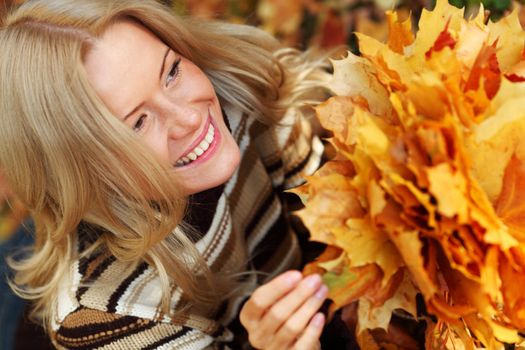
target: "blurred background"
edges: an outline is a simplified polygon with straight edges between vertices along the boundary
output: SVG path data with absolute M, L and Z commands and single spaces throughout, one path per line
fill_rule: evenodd
M 399 12 L 401 19 L 412 18 L 413 28 L 417 28 L 417 22 L 423 8 L 432 8 L 436 0 L 239 0 L 160 0 L 179 14 L 196 16 L 208 19 L 218 19 L 231 22 L 248 24 L 260 27 L 278 38 L 283 44 L 301 49 L 317 47 L 323 49 L 345 45 L 358 54 L 358 46 L 353 33 L 357 31 L 383 41 L 387 37 L 387 24 L 384 14 L 386 10 L 395 9 Z M 32 240 L 30 222 L 23 207 L 9 191 L 9 187 L 0 174 L 0 350 L 23 349 L 47 349 L 51 347 L 41 329 L 26 319 L 28 305 L 12 294 L 6 282 L 9 272 L 5 263 L 5 257 L 12 254 L 20 247 L 30 245 Z M 508 11 L 517 10 L 523 27 L 525 23 L 524 0 L 517 1 L 505 0 L 448 0 L 457 7 L 466 7 L 466 15 L 477 12 L 482 3 L 491 20 L 496 20 Z M 0 16 L 11 8 L 24 0 L 0 0 Z
M 196 16 L 209 19 L 219 19 L 232 22 L 254 25 L 262 28 L 279 38 L 283 43 L 302 49 L 313 46 L 319 46 L 325 48 L 347 43 L 354 49 L 355 45 L 352 33 L 356 31 L 369 35 L 381 40 L 386 37 L 386 23 L 384 14 L 386 10 L 395 9 L 407 18 L 411 15 L 415 29 L 422 8 L 433 8 L 435 0 L 158 0 L 173 8 L 178 14 Z M 520 9 L 525 0 L 449 0 L 450 3 L 458 7 L 466 7 L 467 15 L 477 11 L 481 3 L 489 13 L 492 20 L 496 20 L 507 11 L 518 9 L 522 23 L 525 24 L 525 13 Z M 13 5 L 21 3 L 25 0 L 0 0 L 0 13 Z

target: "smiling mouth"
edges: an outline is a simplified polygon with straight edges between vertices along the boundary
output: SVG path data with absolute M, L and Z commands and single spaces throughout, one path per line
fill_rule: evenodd
M 213 142 L 215 138 L 215 128 L 210 121 L 206 135 L 202 139 L 200 143 L 194 148 L 177 160 L 174 167 L 180 167 L 188 165 L 199 159 L 203 155 L 204 155 L 210 146 Z

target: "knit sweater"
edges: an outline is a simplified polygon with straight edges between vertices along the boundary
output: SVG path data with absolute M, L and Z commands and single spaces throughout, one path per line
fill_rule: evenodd
M 223 185 L 190 197 L 190 210 L 186 220 L 200 232 L 200 236 L 195 238 L 195 245 L 213 272 L 256 271 L 261 273 L 246 275 L 252 289 L 276 275 L 300 264 L 300 252 L 296 237 L 288 223 L 282 191 L 301 184 L 304 173 L 311 173 L 318 168 L 323 147 L 318 138 L 312 136 L 309 123 L 296 110 L 290 110 L 279 125 L 269 126 L 233 108 L 224 108 L 232 133 L 241 150 L 241 163 L 231 179 Z M 173 313 L 166 315 L 161 312 L 161 283 L 156 269 L 144 262 L 131 269 L 109 254 L 94 254 L 76 261 L 71 267 L 70 274 L 63 277 L 57 303 L 52 338 L 57 348 L 76 349 L 172 349 L 236 348 L 240 346 L 239 331 L 234 330 L 243 296 L 230 299 L 219 308 L 196 312 L 192 309 L 180 311 L 183 292 L 177 287 L 173 288 L 170 306 Z M 92 232 L 88 226 L 78 230 L 78 245 L 86 245 Z

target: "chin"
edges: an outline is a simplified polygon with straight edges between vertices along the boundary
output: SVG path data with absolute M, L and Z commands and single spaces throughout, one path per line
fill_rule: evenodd
M 206 169 L 201 168 L 198 175 L 191 176 L 190 178 L 180 180 L 188 186 L 183 191 L 186 195 L 190 195 L 204 191 L 226 183 L 233 175 L 239 166 L 240 160 L 240 152 L 239 151 L 229 155 L 228 159 L 218 159 L 214 162 L 210 162 Z

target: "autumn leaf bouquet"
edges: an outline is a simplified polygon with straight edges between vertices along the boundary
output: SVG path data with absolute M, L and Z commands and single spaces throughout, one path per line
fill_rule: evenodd
M 311 233 L 311 239 L 328 244 L 324 254 L 304 269 L 321 273 L 330 290 L 329 297 L 333 300 L 332 311 L 353 305 L 356 310 L 356 338 L 363 349 L 385 347 L 374 335 L 375 330 L 388 328 L 393 313 L 426 321 L 426 348 L 474 349 L 478 348 L 503 349 L 505 344 L 521 344 L 520 331 L 525 331 L 525 37 L 515 12 L 495 23 L 487 23 L 482 9 L 475 17 L 465 19 L 463 11 L 439 0 L 433 11 L 423 11 L 416 36 L 409 21 L 399 21 L 395 12 L 388 12 L 389 34 L 386 44 L 358 34 L 361 56 L 350 54 L 344 59 L 333 61 L 334 73 L 328 85 L 335 95 L 316 109 L 320 123 L 334 134 L 330 140 L 336 154 L 296 192 L 304 199 L 305 207 L 298 213 Z M 423 301 L 424 312 L 415 308 L 418 293 Z

